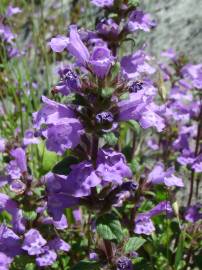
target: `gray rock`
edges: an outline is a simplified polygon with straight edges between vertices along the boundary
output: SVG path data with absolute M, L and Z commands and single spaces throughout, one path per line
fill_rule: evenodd
M 171 47 L 180 52 L 184 53 L 188 55 L 189 59 L 198 62 L 202 61 L 202 0 L 143 0 L 142 4 L 146 10 L 152 14 L 157 21 L 158 25 L 146 38 L 149 43 L 149 50 L 155 55 L 159 55 L 160 51 L 165 50 Z

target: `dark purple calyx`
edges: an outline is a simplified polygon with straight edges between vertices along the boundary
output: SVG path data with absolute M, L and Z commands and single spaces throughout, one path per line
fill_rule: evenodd
M 107 125 L 112 123 L 114 119 L 113 114 L 110 112 L 102 112 L 96 115 L 96 122 L 100 125 Z
M 133 268 L 132 263 L 130 259 L 126 257 L 122 257 L 118 259 L 117 264 L 117 270 L 132 270 Z
M 134 81 L 136 82 L 133 82 L 129 89 L 131 93 L 132 92 L 135 93 L 143 89 L 143 82 L 139 81 Z
M 73 72 L 73 71 L 68 68 L 63 68 L 65 69 L 61 69 L 59 72 L 60 78 L 61 76 L 61 81 L 59 82 L 58 87 L 62 85 L 67 87 L 70 91 L 77 90 L 81 87 L 80 86 L 79 80 L 77 74 Z

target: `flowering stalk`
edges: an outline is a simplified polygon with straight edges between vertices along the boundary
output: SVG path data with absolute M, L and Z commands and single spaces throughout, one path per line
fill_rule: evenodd
M 163 258 L 165 267 L 170 266 L 169 251 L 175 258 L 173 267 L 181 270 L 179 260 L 184 238 L 187 234 L 186 229 L 189 224 L 201 220 L 201 204 L 191 205 L 195 173 L 202 173 L 201 150 L 201 105 L 192 92 L 193 88 L 202 89 L 202 65 L 192 65 L 185 63 L 171 49 L 163 54 L 172 61 L 170 65 L 152 64 L 153 58 L 147 54 L 143 48 L 135 50 L 131 55 L 127 51 L 119 58 L 119 53 L 123 43 L 141 31 L 148 32 L 156 25 L 150 16 L 138 8 L 134 1 L 104 0 L 94 0 L 90 2 L 100 8 L 98 14 L 105 14 L 105 18 L 97 23 L 94 31 L 80 29 L 75 25 L 70 25 L 67 36 L 59 35 L 51 39 L 48 45 L 52 51 L 58 54 L 65 53 L 73 57 L 73 61 L 61 65 L 58 71 L 59 81 L 52 89 L 50 98 L 43 96 L 41 109 L 33 114 L 34 130 L 27 130 L 22 141 L 16 136 L 12 142 L 2 138 L 0 142 L 0 149 L 7 163 L 4 174 L 0 180 L 0 187 L 9 189 L 8 195 L 0 192 L 0 213 L 8 212 L 9 220 L 0 226 L 0 264 L 6 269 L 17 269 L 17 257 L 26 258 L 37 267 L 52 267 L 82 269 L 86 267 L 100 269 L 133 270 L 143 257 L 145 270 L 148 266 L 147 257 L 154 261 L 153 255 L 156 251 L 153 246 L 166 242 L 157 248 L 167 253 Z M 192 174 L 188 206 L 180 212 L 175 199 L 176 188 L 184 188 L 184 182 L 180 175 L 184 165 L 191 169 Z M 36 144 L 45 161 L 53 158 L 51 165 L 47 170 L 40 172 L 41 178 L 36 180 L 30 166 L 29 145 Z M 192 246 L 186 247 L 185 259 L 189 265 Z M 162 267 L 162 260 L 156 258 L 154 268 Z M 196 233 L 192 231 L 193 239 L 200 239 L 197 226 Z M 155 76 L 158 71 L 162 77 L 159 82 L 155 81 Z M 184 227 L 176 223 L 182 219 L 186 223 Z M 195 127 L 197 117 L 199 118 L 197 135 Z M 170 233 L 165 239 L 161 236 L 165 231 Z M 191 149 L 196 136 L 195 152 Z M 173 239 L 179 239 L 175 242 L 178 247 L 172 245 Z M 156 143 L 161 135 L 161 144 Z M 166 93 L 166 87 L 170 87 L 170 91 Z M 131 132 L 136 133 L 131 139 Z

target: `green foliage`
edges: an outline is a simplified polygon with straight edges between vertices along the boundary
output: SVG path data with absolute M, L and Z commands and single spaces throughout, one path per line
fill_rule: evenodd
M 140 237 L 131 237 L 127 242 L 124 247 L 125 252 L 128 253 L 132 251 L 135 251 L 139 249 L 146 241 L 146 240 Z
M 41 143 L 37 145 L 40 157 L 40 164 L 39 162 L 40 167 L 40 171 L 42 175 L 50 171 L 54 165 L 58 160 L 58 157 L 56 153 L 48 151 L 45 146 L 44 142 L 41 142 Z
M 64 175 L 68 175 L 70 173 L 71 169 L 71 165 L 76 164 L 80 161 L 79 160 L 73 156 L 69 156 L 65 158 L 59 162 L 52 168 L 52 172 L 58 174 Z
M 99 264 L 97 262 L 89 261 L 80 261 L 80 262 L 70 269 L 71 270 L 100 270 Z
M 118 139 L 113 132 L 111 132 L 104 134 L 103 137 L 106 142 L 109 146 L 115 146 L 117 144 L 118 140 Z
M 96 230 L 99 236 L 104 239 L 109 240 L 115 240 L 119 242 L 121 242 L 123 239 L 124 235 L 122 227 L 119 220 L 114 216 L 109 214 L 107 214 L 103 216 L 98 218 L 96 222 Z
M 137 7 L 139 4 L 140 0 L 129 0 L 128 3 L 131 7 Z

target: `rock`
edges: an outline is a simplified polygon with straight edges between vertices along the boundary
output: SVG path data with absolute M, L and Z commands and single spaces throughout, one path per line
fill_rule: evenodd
M 157 21 L 158 25 L 152 32 L 147 35 L 146 39 L 149 43 L 149 50 L 155 55 L 159 55 L 162 50 L 165 50 L 171 47 L 180 52 L 184 53 L 188 56 L 191 61 L 199 62 L 202 61 L 202 1 L 200 0 L 160 0 L 143 0 L 142 4 L 147 11 L 152 14 Z

